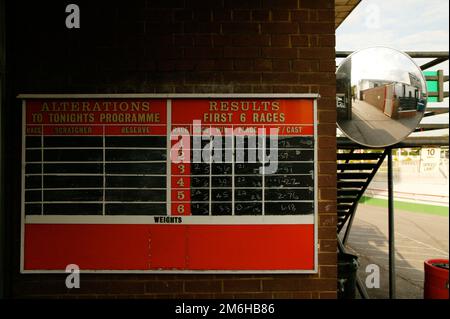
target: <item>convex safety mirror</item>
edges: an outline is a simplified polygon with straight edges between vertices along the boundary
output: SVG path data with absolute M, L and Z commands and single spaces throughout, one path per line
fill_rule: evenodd
M 365 49 L 355 52 L 346 58 L 339 66 L 336 72 L 337 82 L 337 125 L 344 134 L 352 140 L 360 144 L 371 147 L 385 147 L 398 143 L 407 137 L 416 128 L 423 116 L 426 106 L 427 95 L 425 79 L 421 70 L 409 56 L 402 52 L 387 47 L 375 47 Z

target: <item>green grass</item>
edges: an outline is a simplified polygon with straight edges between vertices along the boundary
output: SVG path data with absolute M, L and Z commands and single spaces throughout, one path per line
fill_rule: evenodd
M 394 203 L 394 208 L 401 210 L 418 213 L 422 213 L 435 215 L 442 216 L 449 216 L 449 208 L 444 206 L 431 205 L 418 203 L 414 203 L 395 200 Z M 387 199 L 382 199 L 363 196 L 360 201 L 360 203 L 376 206 L 383 207 L 388 207 L 388 203 Z

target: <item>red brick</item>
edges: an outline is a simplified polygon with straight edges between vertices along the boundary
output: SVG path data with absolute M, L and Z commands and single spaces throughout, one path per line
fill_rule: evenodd
M 286 10 L 272 10 L 272 20 L 275 21 L 289 21 L 290 15 L 290 11 Z
M 213 35 L 213 44 L 215 47 L 230 46 L 232 43 L 232 36 L 226 35 Z
M 317 21 L 326 22 L 335 22 L 335 11 L 333 10 L 318 10 L 317 12 L 316 10 L 317 17 Z
M 309 47 L 321 47 L 318 44 L 318 35 L 309 35 Z
M 201 22 L 208 22 L 212 21 L 212 12 L 209 10 L 201 10 L 198 9 L 194 11 L 194 21 Z
M 277 293 L 273 293 L 273 298 L 276 299 L 311 299 L 311 293 L 307 292 L 275 292 Z
M 336 123 L 336 113 L 335 111 L 327 110 L 320 110 L 319 113 L 319 123 Z
M 318 45 L 322 47 L 335 47 L 335 36 L 334 34 L 332 35 L 319 35 L 318 38 Z
M 277 292 L 272 294 L 273 299 L 290 299 L 292 298 L 292 294 L 294 293 L 290 292 Z
M 337 191 L 336 188 L 331 188 L 321 188 L 319 191 L 319 199 L 322 200 L 335 200 L 337 195 Z M 320 234 L 320 229 L 319 232 Z M 328 239 L 327 237 L 326 239 Z
M 294 9 L 298 8 L 298 1 L 296 0 L 264 0 L 263 3 L 263 7 L 270 8 L 270 9 L 277 8 Z
M 213 10 L 213 20 L 217 22 L 226 21 L 231 21 L 232 19 L 232 11 L 227 9 L 216 9 L 218 10 Z
M 271 299 L 272 297 L 272 293 L 256 292 L 258 293 L 238 293 L 231 295 L 236 299 Z
M 298 291 L 300 285 L 299 280 L 289 279 L 274 279 L 270 280 L 262 280 L 262 283 L 263 291 Z
M 318 260 L 320 265 L 336 265 L 337 259 L 337 252 L 319 252 L 318 255 Z
M 216 71 L 229 71 L 233 69 L 233 61 L 229 59 L 222 59 L 218 60 L 215 60 L 214 69 Z
M 188 0 L 190 1 L 185 1 L 185 6 L 187 6 L 198 9 L 203 9 L 206 7 L 214 9 L 217 8 L 221 8 L 222 6 L 222 1 L 217 1 L 199 0 Z M 154 1 L 152 0 L 149 2 Z
M 251 93 L 252 91 L 251 85 L 243 85 L 235 84 L 233 89 L 233 93 Z
M 233 20 L 236 21 L 250 21 L 251 19 L 251 11 L 247 10 L 234 10 L 232 13 Z
M 183 51 L 178 48 L 167 48 L 162 47 L 160 48 L 152 48 L 146 52 L 146 57 L 149 58 L 156 58 L 160 60 L 163 59 L 181 59 L 183 54 Z
M 174 62 L 173 62 L 175 66 L 175 69 L 179 71 L 189 71 L 194 69 L 195 65 L 195 63 L 191 60 L 178 60 Z
M 307 292 L 293 292 L 292 294 L 292 298 L 295 299 L 311 299 L 311 293 Z
M 163 9 L 165 10 L 151 9 L 145 9 L 143 13 L 145 16 L 145 20 L 153 22 L 173 22 L 174 18 L 174 12 L 175 11 Z M 179 20 L 174 20 L 176 21 L 180 21 L 181 19 Z M 122 16 L 122 12 L 121 10 L 121 14 Z
M 294 60 L 293 63 L 293 68 L 292 70 L 296 72 L 314 72 L 318 70 L 318 66 L 319 62 L 312 60 Z M 302 77 L 305 75 L 301 75 Z
M 256 9 L 261 8 L 261 4 L 263 0 L 225 0 L 224 5 L 228 8 L 234 8 L 232 9 L 241 8 Z M 222 1 L 216 1 L 217 3 L 222 4 Z
M 272 61 L 273 71 L 278 72 L 289 72 L 291 68 L 290 67 L 290 62 L 291 61 L 282 59 L 283 60 L 274 60 Z
M 292 86 L 286 85 L 274 85 L 273 88 L 273 93 L 292 93 Z
M 180 85 L 175 87 L 175 93 L 194 93 L 194 87 L 192 86 L 184 85 Z
M 322 226 L 327 227 L 332 226 L 336 227 L 336 223 L 337 217 L 336 215 L 323 215 L 319 216 L 319 226 Z
M 146 290 L 145 288 L 146 293 L 179 293 L 183 292 L 183 282 L 181 281 L 164 281 L 158 280 L 160 281 L 154 281 L 148 282 L 145 284 Z
M 290 45 L 290 39 L 289 35 L 273 35 L 271 38 L 271 46 L 284 47 L 289 47 Z
M 210 34 L 219 33 L 222 26 L 218 23 L 212 22 L 213 23 L 207 22 L 187 22 L 185 23 L 184 24 L 184 32 L 186 33 L 199 34 L 203 33 L 204 34 Z M 179 34 L 183 31 L 178 31 Z
M 270 83 L 289 84 L 293 84 L 298 83 L 298 74 L 290 72 L 272 72 L 270 73 L 264 73 L 263 76 L 263 82 L 266 83 Z
M 301 59 L 334 59 L 335 57 L 335 53 L 334 49 L 328 48 L 330 49 L 318 48 L 299 48 L 298 51 L 298 57 Z
M 256 59 L 254 62 L 254 69 L 257 71 L 271 71 L 272 69 L 272 60 L 268 59 Z
M 227 58 L 256 58 L 260 56 L 260 49 L 255 47 L 251 47 L 233 48 L 226 48 L 228 47 L 224 48 L 224 57 Z
M 336 278 L 337 276 L 337 266 L 320 266 L 319 269 L 319 274 L 321 278 Z
M 318 128 L 318 134 L 321 136 L 329 136 L 334 137 L 336 134 L 336 124 L 334 123 L 319 123 Z M 336 157 L 335 156 L 337 155 L 335 153 L 330 156 Z M 326 157 L 329 158 L 331 157 Z
M 296 11 L 291 11 L 291 17 L 292 21 L 304 22 L 309 21 L 309 11 L 307 10 L 294 10 Z
M 183 29 L 183 24 L 181 23 L 153 23 L 147 22 L 145 25 L 145 32 L 146 34 L 155 35 L 170 34 L 177 33 L 181 33 Z M 125 32 L 125 29 L 121 29 L 121 30 Z
M 332 0 L 300 0 L 300 8 L 315 9 L 330 9 L 334 8 L 334 1 Z
M 136 281 L 123 280 L 119 281 L 115 281 L 111 282 L 108 288 L 108 293 L 112 293 L 123 294 L 127 293 L 128 294 L 132 293 L 133 294 L 143 294 L 145 291 L 145 282 L 141 281 Z
M 210 35 L 198 35 L 194 36 L 194 45 L 197 47 L 211 47 L 213 43 L 213 37 Z
M 268 10 L 254 10 L 256 11 L 252 11 L 252 20 L 255 21 L 268 21 L 270 17 L 270 11 Z
M 292 88 L 293 93 L 310 93 L 315 91 L 311 90 L 310 86 L 304 85 L 294 85 Z
M 299 26 L 297 23 L 283 22 L 275 22 L 273 23 L 262 23 L 261 26 L 261 31 L 262 33 L 271 34 L 297 34 L 299 31 Z
M 336 107 L 336 100 L 334 96 L 332 98 L 326 97 L 322 97 L 320 100 L 320 111 L 322 112 L 329 111 L 333 111 L 334 114 Z M 322 115 L 325 117 L 328 115 Z
M 337 234 L 336 233 L 336 226 L 332 227 L 323 227 L 323 226 L 319 228 L 318 233 L 318 238 L 321 239 L 332 239 L 336 238 Z
M 261 281 L 259 280 L 224 280 L 224 291 L 227 292 L 256 292 L 261 291 Z
M 300 83 L 305 84 L 332 84 L 336 82 L 336 79 L 334 74 L 322 72 L 315 72 L 313 73 L 305 73 L 301 74 L 300 79 Z
M 192 10 L 188 10 L 182 9 L 184 10 L 178 10 L 174 11 L 174 20 L 177 21 L 186 21 L 193 20 L 193 12 Z
M 336 64 L 335 60 L 321 60 L 319 64 L 319 71 L 324 72 L 331 72 L 336 70 Z
M 178 47 L 192 47 L 194 42 L 193 37 L 190 35 L 174 35 L 173 42 L 174 40 L 174 45 Z
M 233 22 L 231 23 L 222 23 L 222 32 L 225 34 L 257 34 L 259 31 L 259 25 L 256 23 L 241 23 Z
M 297 50 L 292 48 L 281 48 L 265 47 L 267 48 L 262 48 L 262 57 L 267 58 L 280 58 L 293 59 L 297 58 Z
M 174 65 L 173 61 L 167 60 L 163 61 L 160 61 L 157 66 L 157 70 L 160 71 L 167 72 L 171 71 L 175 69 L 175 65 Z
M 318 182 L 319 188 L 322 187 L 336 187 L 336 180 L 335 176 L 325 175 L 320 175 L 318 178 Z M 324 157 L 322 158 L 321 159 L 319 154 L 319 161 L 330 160 L 336 159 L 336 155 L 335 154 L 329 157 L 325 155 L 321 155 Z M 328 152 L 318 152 L 324 154 L 329 153 L 333 154 L 334 153 Z
M 320 292 L 319 294 L 319 298 L 322 299 L 337 299 L 337 292 Z
M 238 60 L 234 60 L 234 69 L 238 71 L 251 71 L 253 68 L 253 60 L 251 59 L 242 59 Z
M 225 72 L 224 71 L 223 76 L 225 83 L 230 83 L 228 82 L 237 83 L 260 83 L 261 79 L 261 74 L 259 73 L 238 72 Z
M 308 36 L 304 35 L 291 35 L 291 45 L 294 47 L 308 47 L 309 45 L 309 40 Z
M 233 36 L 232 41 L 233 45 L 238 46 L 255 46 L 253 47 L 260 46 L 268 46 L 270 43 L 270 36 L 268 35 L 237 35 Z
M 185 284 L 185 291 L 188 292 L 197 292 L 195 293 L 204 292 L 221 292 L 222 290 L 222 281 L 212 280 L 198 280 L 194 281 L 186 281 Z
M 320 201 L 318 205 L 318 208 L 319 214 L 323 214 L 336 213 L 337 210 L 336 201 Z
M 309 85 L 311 92 L 317 93 L 319 90 L 319 85 Z M 320 111 L 320 104 L 319 102 L 318 108 Z
M 300 23 L 300 32 L 304 34 L 334 34 L 335 27 L 334 23 L 327 23 L 317 22 L 319 23 L 313 22 L 302 22 L 304 23 Z
M 196 83 L 200 84 L 209 83 L 220 83 L 222 78 L 222 75 L 217 73 L 209 72 L 198 72 L 192 73 L 194 72 L 190 72 L 185 75 L 185 79 L 186 83 Z
M 337 251 L 337 242 L 336 238 L 334 239 L 323 239 L 319 240 L 320 245 L 320 249 L 319 252 L 333 252 L 333 253 Z M 333 267 L 335 267 L 334 265 Z
M 301 281 L 300 284 L 300 291 L 311 291 L 311 292 L 336 289 L 336 281 L 335 279 L 331 279 L 325 278 L 327 279 L 306 279 Z
M 335 97 L 336 95 L 336 86 L 334 85 L 321 85 L 319 89 L 319 92 L 322 97 Z
M 211 71 L 215 70 L 215 60 L 210 59 L 210 60 L 205 59 L 203 60 L 199 60 L 196 64 L 196 65 L 195 69 L 201 71 Z
M 192 48 L 185 48 L 184 53 L 186 59 L 204 59 L 221 58 L 223 55 L 223 49 L 221 48 L 214 48 L 198 47 L 194 47 Z
M 147 2 L 147 6 L 151 8 L 183 8 L 184 6 L 184 0 L 152 0 L 154 1 Z
M 336 280 L 334 279 L 305 279 L 300 281 L 300 291 L 317 291 L 330 290 L 330 287 L 334 287 L 331 289 L 335 289 L 336 285 Z
M 336 172 L 336 162 L 320 162 L 319 165 L 319 174 L 324 174 L 331 173 L 335 174 Z M 323 193 L 328 192 L 330 192 L 329 188 L 323 188 L 322 186 L 321 190 L 323 190 Z M 332 190 L 334 193 L 334 197 L 336 194 L 336 189 Z M 324 138 L 325 137 L 320 137 L 319 140 Z M 319 199 L 327 199 L 325 198 L 319 197 L 321 198 Z

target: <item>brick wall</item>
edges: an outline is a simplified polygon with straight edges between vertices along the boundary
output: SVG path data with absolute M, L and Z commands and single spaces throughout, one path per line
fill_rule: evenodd
M 382 111 L 384 111 L 384 107 L 386 98 L 386 87 L 390 87 L 388 86 L 380 86 L 378 87 L 377 87 L 361 91 L 362 97 L 363 100 L 369 104 Z
M 8 56 L 8 76 L 7 91 L 9 102 L 7 112 L 7 174 L 8 186 L 6 193 L 10 229 L 8 242 L 13 253 L 9 263 L 12 297 L 70 297 L 227 298 L 336 298 L 336 214 L 335 67 L 334 0 L 220 0 L 216 1 L 186 0 L 85 1 L 75 0 L 81 10 L 81 30 L 67 30 L 64 25 L 66 3 L 43 6 L 41 2 L 25 4 L 20 1 L 10 2 L 7 8 Z M 319 164 L 319 274 L 312 275 L 82 275 L 81 289 L 66 290 L 63 275 L 19 275 L 20 219 L 20 107 L 14 96 L 19 93 L 135 93 L 319 93 L 321 97 L 318 102 Z

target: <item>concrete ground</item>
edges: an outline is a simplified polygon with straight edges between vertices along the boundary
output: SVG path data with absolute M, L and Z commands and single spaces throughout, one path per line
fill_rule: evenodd
M 423 298 L 423 285 L 424 275 L 423 264 L 426 259 L 443 258 L 448 259 L 449 253 L 449 217 L 420 213 L 396 210 L 395 217 L 396 273 L 397 290 L 396 290 L 397 298 Z M 353 253 L 359 256 L 360 267 L 358 274 L 363 283 L 368 275 L 365 271 L 367 264 L 377 264 L 380 268 L 380 288 L 367 289 L 370 298 L 389 298 L 388 247 L 388 217 L 387 208 L 360 204 L 356 213 L 349 239 L 346 246 L 349 253 Z
M 410 133 L 412 129 L 416 127 L 421 114 L 417 113 L 414 117 L 395 120 L 386 115 L 380 110 L 364 101 L 356 100 L 352 105 L 352 120 L 348 121 L 339 121 L 339 125 L 343 131 L 345 131 L 347 135 L 358 141 L 368 145 L 373 145 L 377 146 L 393 144 Z

